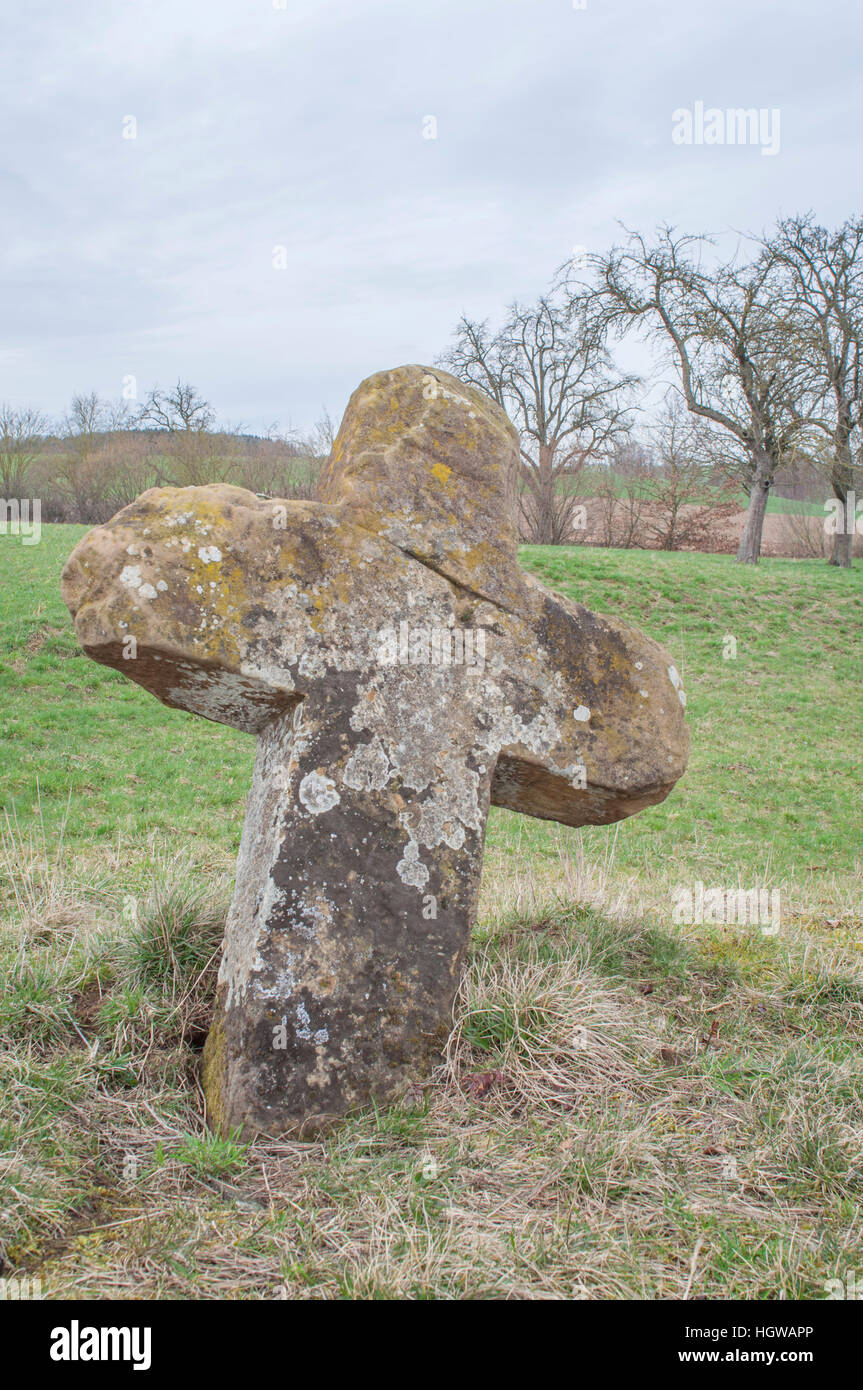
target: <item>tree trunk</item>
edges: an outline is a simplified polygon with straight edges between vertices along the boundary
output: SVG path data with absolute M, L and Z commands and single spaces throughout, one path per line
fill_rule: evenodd
M 535 494 L 537 503 L 536 518 L 537 542 L 544 545 L 554 544 L 554 522 L 555 482 L 553 467 L 554 457 L 554 448 L 542 443 L 539 448 L 538 471 L 538 486 Z
M 750 493 L 748 507 L 736 558 L 739 563 L 757 564 L 760 557 L 764 519 L 772 480 L 771 473 L 765 461 L 758 464 Z
M 834 533 L 833 538 L 832 550 L 828 563 L 834 566 L 851 569 L 852 565 L 852 548 L 855 525 L 853 513 L 849 518 L 848 498 L 854 484 L 854 474 L 851 466 L 850 423 L 846 429 L 842 430 L 837 441 L 837 452 L 831 476 L 831 481 L 835 497 L 842 503 L 844 521 L 841 529 Z
M 828 561 L 830 565 L 850 569 L 852 565 L 852 550 L 853 534 L 841 531 L 834 534 L 831 554 Z

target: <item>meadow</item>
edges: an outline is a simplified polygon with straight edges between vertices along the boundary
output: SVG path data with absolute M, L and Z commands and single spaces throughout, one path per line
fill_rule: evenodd
M 0 535 L 0 914 L 0 1275 L 38 1279 L 45 1297 L 420 1298 L 819 1298 L 862 1266 L 863 1140 L 863 925 L 859 815 L 863 664 L 863 570 L 839 571 L 819 561 L 768 560 L 740 567 L 729 556 L 524 546 L 520 561 L 552 588 L 638 626 L 670 649 L 685 679 L 692 744 L 689 771 L 667 801 L 616 827 L 572 830 L 494 810 L 489 825 L 480 916 L 446 1058 L 433 1078 L 392 1108 L 357 1116 L 323 1143 L 243 1143 L 213 1137 L 202 1124 L 198 1069 L 253 756 L 251 738 L 162 706 L 119 674 L 82 655 L 58 591 L 61 565 L 85 527 L 45 525 L 37 547 Z M 675 890 L 696 884 L 780 890 L 783 922 L 774 936 L 753 925 L 675 922 Z

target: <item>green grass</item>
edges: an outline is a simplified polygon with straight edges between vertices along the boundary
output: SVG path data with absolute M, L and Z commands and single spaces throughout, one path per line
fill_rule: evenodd
M 863 677 L 863 567 L 841 572 L 819 561 L 763 560 L 758 567 L 740 566 L 729 556 L 592 549 L 524 547 L 521 562 L 548 585 L 592 608 L 627 620 L 668 647 L 684 677 L 692 748 L 688 773 L 666 802 L 622 824 L 616 834 L 617 865 L 645 874 L 657 857 L 673 855 L 682 879 L 699 877 L 717 884 L 760 881 L 765 871 L 773 881 L 792 875 L 853 874 L 860 854 L 855 791 L 862 707 L 854 695 Z M 595 855 L 612 831 L 586 831 L 587 850 Z M 736 659 L 724 659 L 728 636 L 736 640 Z
M 0 842 L 0 1274 L 39 1277 L 49 1297 L 416 1298 L 824 1297 L 826 1282 L 863 1266 L 863 930 L 859 839 L 863 570 L 837 571 L 820 562 L 767 560 L 754 570 L 725 557 L 614 550 L 525 548 L 521 562 L 554 588 L 641 628 L 668 646 L 685 677 L 693 752 L 686 777 L 665 803 L 613 828 L 575 831 L 496 811 L 490 822 L 480 915 L 446 1060 L 435 1077 L 402 1104 L 355 1117 L 324 1143 L 242 1143 L 214 1138 L 202 1124 L 199 1055 L 211 1012 L 217 952 L 251 773 L 252 739 L 162 706 L 123 677 L 82 657 L 58 591 L 61 564 L 84 528 L 45 526 L 39 547 L 0 536 L 0 718 L 4 735 L 0 806 L 10 817 Z M 711 885 L 782 888 L 783 930 L 775 937 L 744 926 L 674 926 L 672 888 L 698 878 Z M 737 639 L 737 659 L 722 659 L 726 636 Z
M 108 840 L 137 843 L 156 831 L 170 836 L 180 829 L 186 839 L 236 852 L 253 761 L 253 740 L 234 731 L 163 707 L 117 672 L 99 666 L 82 655 L 59 591 L 59 570 L 86 527 L 56 525 L 43 527 L 41 544 L 24 548 L 14 536 L 0 537 L 0 736 L 13 753 L 4 766 L 2 805 L 27 825 L 40 807 L 52 834 L 68 811 L 66 834 L 71 843 L 85 844 Z
M 692 742 L 690 769 L 668 802 L 618 826 L 584 833 L 587 852 L 599 857 L 613 839 L 617 866 L 647 875 L 656 860 L 672 854 L 683 877 L 734 883 L 767 873 L 773 878 L 853 872 L 859 851 L 855 790 L 861 724 L 859 703 L 851 694 L 863 685 L 863 568 L 842 572 L 817 561 L 764 561 L 757 567 L 738 566 L 730 557 L 596 549 L 524 547 L 521 562 L 550 586 L 590 606 L 633 623 L 668 647 L 685 677 Z M 92 845 L 121 838 L 132 850 L 156 831 L 207 851 L 237 852 L 253 759 L 252 738 L 161 705 L 119 673 L 85 659 L 59 595 L 58 572 L 84 527 L 46 526 L 40 546 L 24 548 L 14 536 L 0 537 L 0 733 L 11 753 L 4 766 L 0 804 L 26 826 L 40 810 L 52 835 L 66 815 L 66 837 L 71 844 Z M 489 845 L 554 857 L 558 840 L 545 824 L 495 811 L 489 829 Z M 726 636 L 736 639 L 736 659 L 723 660 Z

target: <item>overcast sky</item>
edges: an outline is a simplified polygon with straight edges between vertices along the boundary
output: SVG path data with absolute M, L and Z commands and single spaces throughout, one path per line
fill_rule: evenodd
M 603 250 L 615 236 L 617 220 L 645 229 L 666 220 L 688 230 L 763 229 L 779 214 L 812 209 L 827 223 L 861 211 L 861 9 L 850 0 L 587 0 L 583 9 L 566 0 L 284 0 L 179 0 L 31 0 L 7 10 L 0 39 L 0 399 L 61 414 L 75 390 L 118 397 L 125 378 L 136 378 L 138 395 L 182 377 L 197 384 L 224 420 L 254 428 L 311 425 L 323 405 L 339 418 L 351 390 L 371 371 L 438 356 L 460 314 L 496 317 L 513 298 L 535 298 L 574 246 Z M 672 141 L 672 113 L 700 101 L 707 107 L 780 110 L 780 152 L 766 156 L 757 145 L 678 145 Z

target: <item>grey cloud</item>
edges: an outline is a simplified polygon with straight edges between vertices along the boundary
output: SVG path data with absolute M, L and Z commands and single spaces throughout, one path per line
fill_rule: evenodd
M 840 0 L 775 7 L 771 0 L 732 0 L 719 5 L 680 0 L 590 0 L 583 11 L 562 0 L 445 0 L 412 6 L 399 0 L 291 0 L 282 12 L 266 0 L 176 0 L 144 5 L 81 0 L 73 8 L 38 3 L 19 9 L 0 46 L 3 168 L 0 172 L 0 399 L 36 403 L 59 415 L 75 389 L 117 394 L 122 376 L 134 372 L 142 389 L 182 374 L 211 396 L 222 417 L 260 428 L 277 419 L 306 425 L 324 404 L 338 414 L 350 389 L 370 370 L 437 355 L 461 311 L 494 316 L 510 299 L 538 294 L 574 244 L 606 246 L 619 220 L 647 227 L 665 219 L 690 228 L 762 227 L 781 211 L 813 207 L 828 221 L 850 213 L 848 172 L 859 165 L 860 92 L 856 66 L 862 20 Z M 782 108 L 782 154 L 770 161 L 753 149 L 680 148 L 670 142 L 672 110 L 697 101 Z M 421 137 L 426 115 L 438 119 L 437 140 Z M 122 120 L 137 119 L 137 140 L 122 139 Z M 273 246 L 285 246 L 287 269 L 273 269 Z

